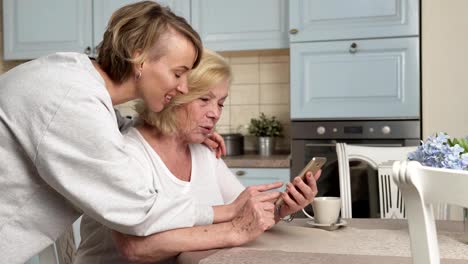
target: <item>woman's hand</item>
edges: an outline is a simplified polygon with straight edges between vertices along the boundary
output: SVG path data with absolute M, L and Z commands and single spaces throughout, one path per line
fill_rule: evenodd
M 256 195 L 250 199 L 247 200 L 238 216 L 231 221 L 232 225 L 232 231 L 235 238 L 236 236 L 236 245 L 241 245 L 255 239 L 265 231 L 269 229 L 275 225 L 274 206 L 274 201 L 279 197 L 280 193 L 276 192 L 264 192 Z
M 226 149 L 224 140 L 219 134 L 215 132 L 210 137 L 206 139 L 203 143 L 211 149 L 215 151 L 215 154 L 217 158 L 219 158 L 223 155 L 226 155 Z
M 296 212 L 303 208 L 312 202 L 318 191 L 316 183 L 322 173 L 320 169 L 313 177 L 311 172 L 307 172 L 306 175 L 305 180 L 303 180 L 298 176 L 293 179 L 292 183 L 287 183 L 286 191 L 280 195 L 284 201 L 284 203 L 279 212 L 279 217 L 282 218 L 286 216 Z
M 232 215 L 233 218 L 239 215 L 241 211 L 242 211 L 245 204 L 250 200 L 264 192 L 275 189 L 279 188 L 284 184 L 281 182 L 276 182 L 268 184 L 255 185 L 247 187 L 244 191 L 240 193 L 236 200 L 229 205 L 231 208 L 233 214 Z

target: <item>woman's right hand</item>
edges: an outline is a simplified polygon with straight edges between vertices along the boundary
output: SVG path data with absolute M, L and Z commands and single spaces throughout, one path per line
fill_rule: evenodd
M 230 205 L 232 209 L 232 216 L 233 218 L 239 215 L 243 209 L 245 204 L 251 199 L 267 191 L 276 189 L 281 187 L 284 184 L 281 182 L 273 182 L 275 183 L 256 185 L 250 186 L 248 187 L 242 192 L 239 195 Z
M 232 230 L 235 240 L 234 245 L 242 245 L 255 239 L 265 231 L 269 229 L 275 225 L 275 221 L 274 210 L 275 210 L 274 201 L 279 198 L 280 194 L 279 192 L 266 192 L 262 193 L 258 193 L 253 197 L 252 197 L 245 202 L 239 214 L 231 221 L 232 225 Z M 249 193 L 253 191 L 246 191 Z

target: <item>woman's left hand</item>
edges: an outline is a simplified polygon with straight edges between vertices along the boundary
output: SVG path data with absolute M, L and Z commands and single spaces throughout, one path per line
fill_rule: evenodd
M 288 183 L 286 187 L 286 191 L 282 193 L 281 197 L 284 199 L 284 203 L 279 212 L 279 216 L 282 218 L 286 216 L 296 212 L 300 210 L 312 202 L 316 195 L 318 191 L 316 182 L 319 178 L 321 174 L 321 170 L 320 170 L 313 176 L 311 172 L 307 172 L 304 181 L 298 176 L 293 179 L 292 183 Z
M 217 158 L 219 158 L 223 155 L 226 155 L 226 149 L 225 145 L 224 140 L 219 134 L 215 132 L 210 137 L 206 139 L 203 143 L 210 148 L 215 151 L 215 154 Z

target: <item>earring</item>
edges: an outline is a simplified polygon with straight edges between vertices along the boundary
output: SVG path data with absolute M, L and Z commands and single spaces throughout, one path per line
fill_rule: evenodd
M 135 77 L 137 81 L 138 80 L 141 78 L 142 73 L 140 70 Z

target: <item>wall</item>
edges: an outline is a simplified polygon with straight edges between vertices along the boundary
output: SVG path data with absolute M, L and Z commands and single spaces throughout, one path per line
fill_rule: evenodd
M 256 118 L 262 112 L 270 116 L 276 116 L 284 126 L 285 130 L 285 136 L 277 141 L 277 148 L 283 150 L 289 150 L 290 146 L 289 93 L 289 49 L 282 50 L 247 51 L 243 52 L 225 52 L 221 53 L 228 61 L 232 68 L 234 77 L 223 112 L 222 117 L 218 123 L 217 130 L 220 133 L 232 133 L 239 132 L 245 135 L 247 134 L 247 126 L 251 118 Z M 132 102 L 119 106 L 119 110 L 125 115 L 134 115 L 133 103 Z M 248 135 L 245 139 L 245 148 L 248 150 L 255 150 L 255 138 Z
M 463 137 L 468 135 L 468 17 L 466 13 L 468 9 L 468 0 L 422 0 L 422 84 L 423 132 L 424 138 L 438 131 L 444 131 L 455 137 Z
M 422 0 L 422 85 L 423 134 L 424 138 L 436 132 L 443 131 L 454 137 L 464 137 L 468 135 L 468 36 L 467 32 L 468 26 L 468 17 L 465 13 L 468 9 L 468 0 Z M 462 219 L 461 209 L 457 207 L 450 207 L 450 219 Z

